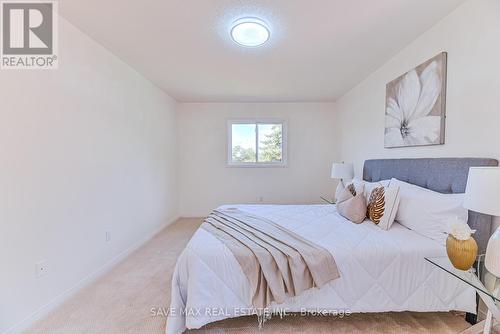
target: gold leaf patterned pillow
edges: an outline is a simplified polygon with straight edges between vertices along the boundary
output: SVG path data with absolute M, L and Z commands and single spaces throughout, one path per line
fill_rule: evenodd
M 375 224 L 379 224 L 381 219 L 384 215 L 385 209 L 385 187 L 378 187 L 373 189 L 370 196 L 368 203 L 367 210 L 367 218 L 373 221 Z
M 373 189 L 369 197 L 367 208 L 367 218 L 369 219 L 383 229 L 388 230 L 392 225 L 394 221 L 399 204 L 400 199 L 399 188 L 398 186 L 393 186 L 389 185 L 389 187 L 380 186 Z

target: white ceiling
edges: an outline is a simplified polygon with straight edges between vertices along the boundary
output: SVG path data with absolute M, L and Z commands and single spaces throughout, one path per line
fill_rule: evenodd
M 62 15 L 179 101 L 332 101 L 337 99 L 465 0 L 205 0 L 60 0 L 59 8 Z M 230 25 L 234 20 L 246 16 L 259 17 L 267 22 L 271 29 L 271 39 L 265 46 L 253 49 L 239 47 L 231 41 L 229 34 Z

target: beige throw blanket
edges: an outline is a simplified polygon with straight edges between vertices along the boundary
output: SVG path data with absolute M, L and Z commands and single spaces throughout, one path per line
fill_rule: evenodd
M 296 296 L 302 292 L 313 287 L 320 287 L 340 276 L 333 256 L 324 248 L 311 242 L 275 223 L 269 220 L 249 214 L 237 209 L 214 210 L 205 220 L 201 227 L 211 233 L 225 244 L 232 252 L 248 279 L 254 292 L 252 303 L 255 308 L 266 308 L 271 302 L 283 303 L 286 297 Z

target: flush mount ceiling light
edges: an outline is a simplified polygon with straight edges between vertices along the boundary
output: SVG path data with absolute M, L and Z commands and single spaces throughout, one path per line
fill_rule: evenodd
M 238 19 L 238 20 L 234 22 L 231 31 L 231 36 L 235 43 L 241 46 L 250 47 L 257 47 L 262 45 L 268 41 L 270 36 L 270 32 L 266 24 L 261 19 L 247 17 L 247 18 Z

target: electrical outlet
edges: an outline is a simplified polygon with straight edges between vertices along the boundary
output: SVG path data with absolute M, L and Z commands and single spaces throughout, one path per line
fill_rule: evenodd
M 106 242 L 110 242 L 111 240 L 111 233 L 107 231 L 106 230 L 105 236 L 105 240 Z
M 43 260 L 45 261 L 40 261 L 35 264 L 35 273 L 37 278 L 39 278 L 43 276 L 47 273 L 48 269 L 48 266 L 47 261 Z

